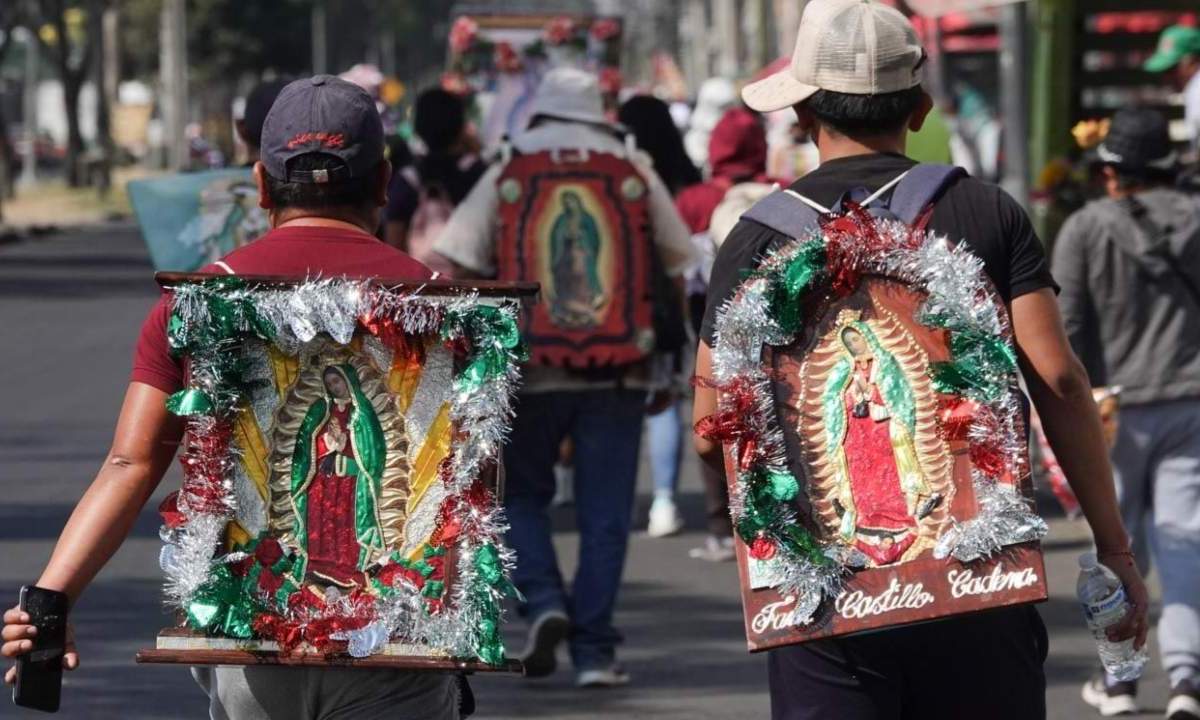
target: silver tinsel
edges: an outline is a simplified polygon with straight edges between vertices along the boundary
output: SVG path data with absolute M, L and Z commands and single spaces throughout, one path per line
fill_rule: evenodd
M 189 516 L 187 523 L 181 527 L 162 533 L 165 543 L 160 552 L 160 565 L 166 576 L 165 592 L 169 603 L 182 608 L 186 606 L 194 595 L 207 581 L 214 564 L 213 551 L 218 545 L 229 518 L 225 516 L 205 514 L 194 514 Z
M 1007 546 L 1041 539 L 1049 531 L 1045 521 L 1032 510 L 1029 502 L 1014 485 L 995 481 L 976 471 L 972 479 L 979 508 L 978 515 L 962 523 L 955 522 L 952 528 L 939 538 L 934 550 L 934 556 L 940 560 L 951 556 L 963 563 L 989 557 Z
M 981 260 L 965 246 L 931 234 L 919 236 L 915 250 L 909 242 L 910 228 L 900 223 L 883 221 L 877 229 L 890 242 L 876 248 L 863 247 L 848 260 L 863 273 L 883 275 L 925 290 L 927 297 L 917 314 L 918 321 L 935 323 L 952 331 L 972 331 L 1002 338 L 1011 343 L 1011 328 Z M 796 339 L 785 335 L 772 317 L 767 297 L 770 274 L 781 272 L 819 233 L 791 242 L 764 255 L 756 271 L 719 310 L 715 327 L 716 341 L 712 354 L 712 375 L 718 387 L 749 382 L 757 400 L 746 421 L 760 439 L 761 459 L 757 467 L 772 472 L 789 472 L 783 436 L 777 419 L 771 382 L 763 363 L 763 347 L 788 345 Z M 1045 523 L 1032 512 L 1016 487 L 1010 483 L 999 483 L 978 473 L 974 479 L 980 501 L 978 517 L 954 526 L 938 543 L 937 558 L 953 555 L 958 559 L 983 557 L 1004 546 L 1040 538 L 1046 531 Z M 868 564 L 860 552 L 833 542 L 824 548 L 832 563 L 819 565 L 782 547 L 770 569 L 772 586 L 783 594 L 801 598 L 795 621 L 810 622 L 821 598 L 832 599 L 840 590 L 845 573 Z M 1006 380 L 1010 391 L 983 406 L 983 411 L 970 428 L 971 439 L 997 444 L 1003 455 L 1008 478 L 1023 478 L 1028 471 L 1025 445 L 1015 419 L 1020 416 L 1015 372 Z M 746 476 L 739 478 L 731 495 L 730 510 L 735 527 L 745 513 Z M 730 410 L 730 401 L 720 394 L 718 410 Z M 789 509 L 783 512 L 783 524 L 797 522 Z

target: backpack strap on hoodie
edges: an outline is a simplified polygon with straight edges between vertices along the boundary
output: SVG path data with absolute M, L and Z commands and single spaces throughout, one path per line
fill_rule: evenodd
M 893 191 L 887 206 L 892 215 L 905 224 L 912 226 L 919 224 L 923 227 L 928 220 L 926 213 L 950 185 L 967 174 L 962 168 L 950 165 L 934 164 L 919 164 L 908 170 Z
M 793 191 L 784 189 L 774 191 L 758 202 L 740 217 L 760 223 L 776 232 L 792 238 L 804 237 L 817 227 L 821 213 L 815 203 Z

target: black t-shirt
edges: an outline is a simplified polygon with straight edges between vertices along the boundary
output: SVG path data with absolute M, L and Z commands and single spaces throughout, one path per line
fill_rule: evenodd
M 930 230 L 946 236 L 952 241 L 963 242 L 984 262 L 985 270 L 1006 303 L 1024 294 L 1048 287 L 1056 289 L 1043 247 L 1023 209 L 1014 199 L 997 186 L 970 178 L 963 178 L 953 183 L 936 203 L 929 224 Z M 714 327 L 716 312 L 735 291 L 749 272 L 756 268 L 766 251 L 786 243 L 790 238 L 751 220 L 741 220 L 730 233 L 717 254 L 712 271 L 701 336 L 710 346 L 714 344 Z M 915 165 L 915 161 L 898 154 L 870 154 L 830 160 L 792 184 L 791 189 L 827 207 L 832 206 L 845 192 L 861 187 L 873 192 Z

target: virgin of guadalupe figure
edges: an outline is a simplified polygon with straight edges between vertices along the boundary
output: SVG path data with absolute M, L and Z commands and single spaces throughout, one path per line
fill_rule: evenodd
M 550 301 L 550 313 L 563 326 L 579 328 L 593 327 L 598 324 L 597 310 L 605 303 L 604 291 L 600 281 L 598 268 L 601 240 L 597 223 L 584 206 L 581 198 L 576 191 L 564 191 L 561 196 L 562 209 L 553 224 L 550 233 L 550 267 L 553 283 Z
M 941 500 L 931 492 L 915 448 L 916 413 L 913 389 L 898 361 L 881 345 L 868 323 L 858 319 L 843 326 L 839 333 L 841 357 L 834 364 L 821 399 L 836 488 L 835 508 L 840 518 L 838 534 L 843 542 L 863 552 L 877 567 L 898 561 L 918 538 L 918 524 Z
M 381 480 L 387 454 L 384 433 L 378 417 L 362 390 L 360 380 L 354 368 L 349 364 L 327 365 L 322 374 L 324 397 L 315 400 L 308 409 L 297 433 L 291 468 L 290 493 L 295 515 L 294 536 L 308 565 L 301 573 L 309 579 L 346 586 L 357 584 L 364 570 L 383 553 L 384 542 L 378 508 Z

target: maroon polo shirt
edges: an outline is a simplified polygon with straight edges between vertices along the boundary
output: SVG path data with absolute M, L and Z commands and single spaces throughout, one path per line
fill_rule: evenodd
M 253 242 L 228 254 L 221 261 L 237 274 L 260 274 L 335 277 L 381 277 L 419 281 L 430 279 L 433 273 L 417 260 L 361 231 L 323 227 L 283 227 L 269 232 Z M 169 394 L 182 389 L 184 376 L 181 362 L 170 354 L 167 338 L 167 324 L 171 311 L 169 294 L 164 293 L 146 318 L 137 341 L 130 380 L 152 386 Z M 218 264 L 203 267 L 202 272 L 224 272 Z

